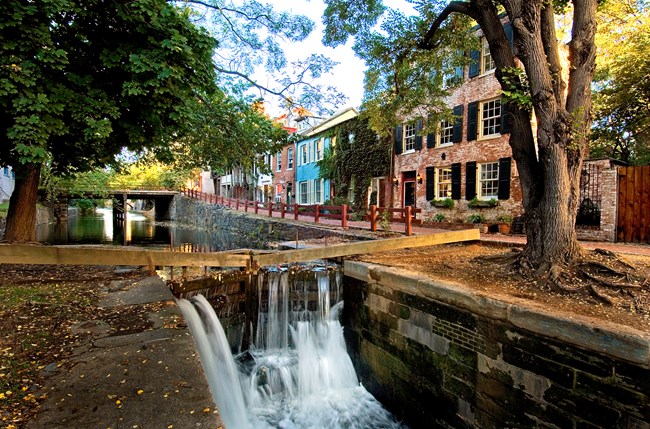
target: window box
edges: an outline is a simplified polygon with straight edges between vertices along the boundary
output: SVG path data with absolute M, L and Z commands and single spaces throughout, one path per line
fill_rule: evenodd
M 450 209 L 454 207 L 454 201 L 450 198 L 446 198 L 444 199 L 435 199 L 430 201 L 430 202 L 433 207 L 442 208 L 448 208 Z
M 476 198 L 467 203 L 470 208 L 489 208 L 496 207 L 498 204 L 498 200 L 494 199 L 486 200 L 480 200 Z

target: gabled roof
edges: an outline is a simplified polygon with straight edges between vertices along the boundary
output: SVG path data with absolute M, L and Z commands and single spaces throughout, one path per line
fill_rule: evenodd
M 358 112 L 355 108 L 349 107 L 335 114 L 329 118 L 318 124 L 309 128 L 302 133 L 305 137 L 312 137 L 333 127 L 354 118 L 358 116 Z

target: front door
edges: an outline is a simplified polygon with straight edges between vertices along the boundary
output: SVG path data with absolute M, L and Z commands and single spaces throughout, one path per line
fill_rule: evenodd
M 416 207 L 416 185 L 415 181 L 405 181 L 403 191 L 404 189 L 403 202 L 403 207 L 410 206 L 414 208 Z

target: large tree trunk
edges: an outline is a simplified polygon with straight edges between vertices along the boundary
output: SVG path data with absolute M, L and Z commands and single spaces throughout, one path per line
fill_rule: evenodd
M 4 240 L 11 242 L 27 242 L 36 240 L 36 206 L 38 194 L 41 166 L 36 164 L 15 165 L 16 179 L 15 187 L 10 199 L 9 208 L 7 218 Z

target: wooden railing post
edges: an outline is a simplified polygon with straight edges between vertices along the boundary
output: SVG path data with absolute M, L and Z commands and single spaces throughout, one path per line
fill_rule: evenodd
M 268 216 L 271 217 L 272 217 L 273 206 L 273 202 L 271 201 L 269 201 L 268 206 Z
M 281 201 L 280 203 L 281 217 L 282 218 L 284 219 L 285 217 L 285 204 Z
M 298 220 L 298 204 L 294 204 L 294 220 Z
M 315 223 L 319 223 L 320 210 L 320 206 L 321 205 L 317 204 L 315 205 L 314 220 Z
M 371 231 L 376 231 L 377 229 L 377 209 L 376 205 L 371 205 L 370 210 L 370 227 Z
M 342 228 L 347 228 L 347 220 L 348 206 L 345 204 L 343 204 L 341 208 L 341 224 Z
M 246 200 L 248 199 L 244 200 L 245 210 L 245 212 L 248 212 L 248 200 Z
M 412 211 L 412 207 L 410 206 L 406 206 L 405 232 L 408 237 L 412 234 L 412 219 L 411 215 Z
M 258 214 L 259 208 L 259 206 L 260 202 L 256 200 L 255 203 L 255 211 L 254 209 L 255 214 Z
M 236 210 L 239 210 L 239 198 L 237 197 L 235 201 L 235 206 Z

